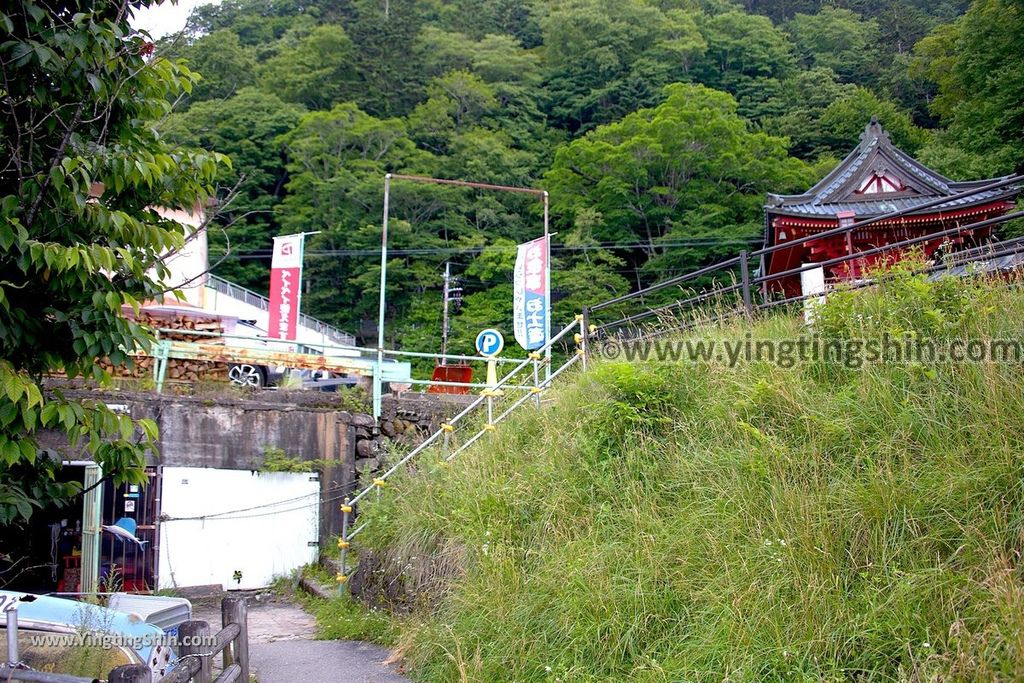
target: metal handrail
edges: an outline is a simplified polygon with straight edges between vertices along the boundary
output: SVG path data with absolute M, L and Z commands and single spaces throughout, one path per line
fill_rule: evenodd
M 252 290 L 209 273 L 209 282 L 211 287 L 219 292 L 265 311 L 269 311 L 269 298 Z M 329 337 L 334 341 L 343 344 L 355 344 L 355 337 L 305 313 L 299 313 L 298 320 L 300 325 Z
M 342 507 L 342 531 L 339 545 L 341 549 L 341 571 L 338 578 L 343 584 L 347 579 L 347 551 L 352 539 L 366 527 L 367 521 L 353 529 L 349 529 L 349 520 L 355 505 L 366 498 L 372 491 L 380 489 L 388 479 L 419 455 L 435 445 L 440 440 L 444 439 L 444 449 L 448 447 L 448 435 L 471 414 L 486 405 L 487 423 L 470 438 L 452 452 L 445 454 L 444 461 L 449 462 L 481 438 L 536 394 L 539 403 L 539 394 L 551 386 L 554 381 L 577 362 L 586 363 L 585 326 L 585 317 L 579 314 L 574 321 L 566 326 L 540 348 L 532 352 L 529 357 L 519 363 L 479 397 L 450 419 L 381 475 L 351 498 L 345 498 Z M 574 330 L 580 330 L 574 339 L 578 347 L 564 364 L 543 380 L 539 380 L 538 365 L 543 362 L 542 355 Z M 495 418 L 493 414 L 493 398 L 504 389 L 514 390 L 519 388 L 528 390 Z M 512 384 L 511 380 L 533 363 L 534 386 Z
M 999 224 L 1024 217 L 1024 211 L 1017 211 L 977 222 L 887 244 L 834 258 L 808 264 L 769 275 L 762 275 L 752 279 L 750 284 L 758 284 L 793 276 L 820 267 L 828 267 L 849 261 L 863 258 L 888 251 L 931 241 Z
M 751 257 L 770 253 L 827 237 L 847 233 L 864 226 L 919 211 L 924 208 L 1024 181 L 1024 175 L 1018 175 L 949 197 L 931 201 L 916 207 L 894 212 L 809 236 L 749 253 L 743 252 L 740 256 L 701 268 L 695 271 L 601 303 L 586 310 L 592 312 L 686 280 L 711 273 L 718 269 L 739 263 L 741 282 L 727 287 L 718 287 L 693 297 L 629 315 L 614 321 L 593 326 L 593 331 L 598 332 L 647 318 L 669 310 L 695 304 L 707 299 L 741 289 L 744 296 L 744 308 L 748 314 L 761 306 L 753 306 L 750 301 L 750 294 L 754 287 L 822 267 L 828 267 L 878 254 L 959 234 L 968 234 L 976 230 L 1024 217 L 1024 211 L 1010 212 L 1003 215 L 867 249 L 827 260 L 805 264 L 776 273 L 766 274 L 750 277 L 745 266 Z
M 748 253 L 747 258 L 762 257 L 786 249 L 803 245 L 818 240 L 849 233 L 874 224 L 893 220 L 962 199 L 1024 182 L 1024 174 L 1005 177 L 995 182 L 951 195 L 927 201 L 916 206 L 897 210 L 871 218 L 861 220 L 783 243 L 764 247 Z M 602 302 L 588 308 L 588 312 L 594 312 L 695 278 L 739 264 L 742 257 L 737 256 L 700 268 L 696 270 Z M 791 269 L 779 274 L 768 275 L 762 274 L 747 284 L 756 284 L 795 274 L 820 266 L 820 262 L 795 269 Z M 1021 216 L 1018 212 L 980 222 L 972 226 L 963 226 L 959 230 L 967 230 L 1003 222 Z M 599 326 L 603 329 L 625 321 L 623 320 Z M 652 313 L 634 314 L 640 317 L 649 317 Z M 677 305 L 671 304 L 657 311 Z M 852 255 L 858 258 L 864 253 Z M 842 262 L 834 259 L 830 263 Z

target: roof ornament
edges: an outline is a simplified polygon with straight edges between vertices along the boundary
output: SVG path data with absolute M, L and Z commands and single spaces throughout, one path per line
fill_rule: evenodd
M 873 114 L 863 133 L 860 137 L 862 142 L 862 146 L 869 145 L 876 140 L 882 139 L 890 141 L 888 132 L 885 131 L 878 119 L 877 115 Z

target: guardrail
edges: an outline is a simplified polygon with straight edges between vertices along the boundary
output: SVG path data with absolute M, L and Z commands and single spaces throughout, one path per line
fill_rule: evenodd
M 179 626 L 178 641 L 184 643 L 179 651 L 177 663 L 170 673 L 156 680 L 147 664 L 124 665 L 113 668 L 107 677 L 107 683 L 230 683 L 249 681 L 249 668 L 247 610 L 245 598 L 240 596 L 228 596 L 222 600 L 222 628 L 215 634 L 211 633 L 210 625 L 204 621 L 187 621 Z M 37 671 L 18 663 L 0 665 L 0 681 L 18 681 L 26 683 L 97 683 L 97 679 Z M 213 659 L 218 655 L 222 655 L 222 670 L 215 680 L 212 675 Z M 12 635 L 17 643 L 17 628 Z M 8 643 L 12 639 L 8 631 Z
M 341 571 L 336 578 L 343 588 L 350 576 L 347 565 L 348 554 L 353 538 L 363 531 L 367 523 L 351 528 L 357 514 L 357 505 L 365 501 L 372 491 L 378 492 L 388 484 L 388 480 L 415 459 L 432 448 L 440 447 L 441 464 L 447 464 L 483 437 L 532 398 L 537 409 L 541 407 L 541 394 L 553 385 L 554 381 L 579 362 L 585 370 L 587 362 L 587 338 L 583 315 L 577 315 L 575 320 L 556 334 L 542 347 L 532 352 L 494 384 L 483 391 L 479 397 L 450 419 L 371 483 L 352 497 L 346 497 L 341 504 L 342 518 L 342 529 L 338 544 L 341 554 L 340 561 Z M 574 331 L 575 351 L 556 369 L 542 377 L 541 366 L 550 362 L 548 352 Z M 456 446 L 453 442 L 457 429 L 468 425 L 471 436 Z M 472 417 L 483 412 L 484 420 L 478 428 L 472 421 Z M 512 396 L 517 390 L 522 392 L 518 397 Z
M 269 311 L 269 298 L 263 295 L 214 275 L 210 273 L 208 282 L 210 287 L 221 293 L 264 311 Z M 346 345 L 351 345 L 355 343 L 355 337 L 305 313 L 299 313 L 298 324 L 324 336 L 337 344 Z
M 930 233 L 880 246 L 855 251 L 839 257 L 805 264 L 776 273 L 751 275 L 751 263 L 773 253 L 833 237 L 847 235 L 871 225 L 896 219 L 981 193 L 1022 183 L 1024 175 L 1018 175 L 951 196 L 928 201 L 912 208 L 891 212 L 753 251 L 741 251 L 738 255 L 641 289 L 585 308 L 583 313 L 589 334 L 607 335 L 615 331 L 642 332 L 651 337 L 685 329 L 693 324 L 664 325 L 662 319 L 702 311 L 697 307 L 710 301 L 725 309 L 715 320 L 741 315 L 750 315 L 757 311 L 819 298 L 819 293 L 774 299 L 768 297 L 769 284 L 819 268 L 828 268 L 847 263 L 864 265 L 866 259 L 890 252 L 964 235 L 1024 217 L 1024 211 L 1014 211 L 1000 216 Z M 635 312 L 626 310 L 622 316 L 607 322 L 594 322 L 595 313 L 615 307 L 624 308 L 654 293 L 701 279 L 712 278 L 713 286 L 671 303 Z M 932 264 L 919 270 L 925 273 L 936 273 L 953 266 L 986 261 L 1024 253 L 1024 241 L 1017 239 L 950 254 L 945 262 Z M 645 331 L 640 329 L 638 324 L 652 319 L 656 322 Z M 863 278 L 853 286 L 866 286 L 873 283 Z M 729 283 L 714 283 L 714 277 L 725 278 Z
M 486 389 L 489 385 L 478 382 L 465 383 L 412 378 L 410 365 L 397 359 L 406 358 L 439 358 L 441 354 L 390 349 L 384 349 L 381 354 L 388 362 L 378 363 L 378 350 L 354 345 L 324 346 L 323 353 L 301 353 L 290 350 L 301 345 L 294 341 L 196 330 L 160 328 L 156 330 L 157 340 L 149 352 L 137 351 L 136 356 L 150 356 L 154 358 L 153 379 L 157 393 L 162 392 L 167 379 L 167 367 L 170 360 L 190 360 L 238 365 L 245 364 L 329 372 L 373 378 L 373 417 L 380 417 L 382 393 L 382 382 L 408 383 L 419 386 L 463 387 L 469 389 Z M 447 359 L 470 363 L 485 364 L 489 360 L 483 357 L 446 354 Z M 512 357 L 498 357 L 493 360 L 498 364 L 519 364 L 528 359 Z M 195 341 L 166 340 L 167 335 L 194 337 Z M 528 388 L 525 384 L 514 388 Z

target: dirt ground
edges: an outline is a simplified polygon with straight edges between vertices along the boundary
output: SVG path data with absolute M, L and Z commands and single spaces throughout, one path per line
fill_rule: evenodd
M 244 592 L 248 599 L 248 627 L 250 643 L 266 643 L 284 640 L 313 640 L 316 636 L 316 623 L 314 618 L 291 600 L 268 592 Z M 193 619 L 208 621 L 213 631 L 219 630 L 221 623 L 220 598 L 211 599 L 193 600 Z

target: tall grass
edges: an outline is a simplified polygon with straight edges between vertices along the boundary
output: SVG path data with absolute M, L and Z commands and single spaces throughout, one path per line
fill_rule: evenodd
M 697 363 L 602 363 L 558 389 L 552 409 L 525 409 L 440 474 L 409 473 L 372 508 L 364 542 L 402 558 L 457 552 L 461 564 L 442 596 L 403 621 L 399 647 L 413 676 L 420 681 L 1024 681 L 1024 585 L 1020 558 L 1024 539 L 1024 373 L 1020 364 L 869 363 L 856 370 L 827 361 L 786 368 L 760 361 L 733 368 L 715 361 Z M 896 333 L 936 339 L 1023 337 L 1024 297 L 1016 286 L 961 280 L 935 283 L 902 271 L 875 290 L 836 295 L 819 313 L 818 330 L 829 339 Z M 692 331 L 689 335 L 783 338 L 801 331 L 797 318 L 777 316 L 746 325 Z

